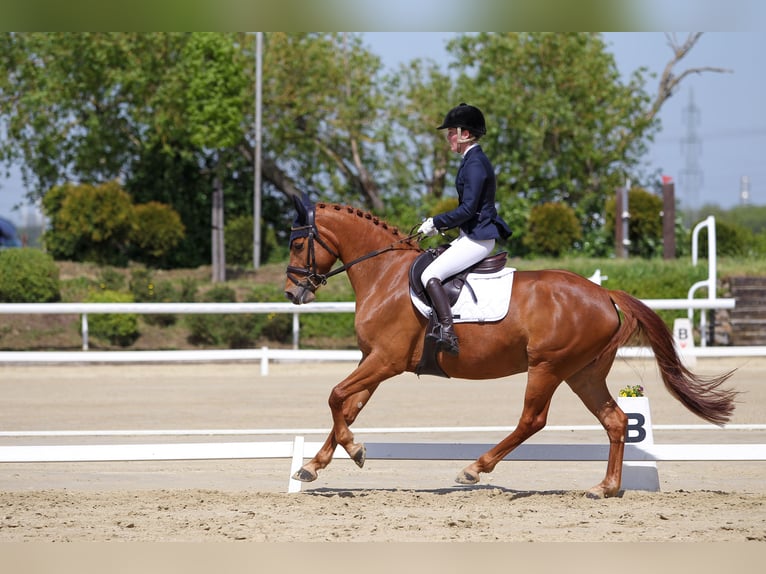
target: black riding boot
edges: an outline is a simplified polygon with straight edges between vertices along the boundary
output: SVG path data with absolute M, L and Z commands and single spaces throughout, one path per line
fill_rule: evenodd
M 440 280 L 436 278 L 431 278 L 426 285 L 426 290 L 432 304 L 433 309 L 436 315 L 436 319 L 433 331 L 427 333 L 426 337 L 435 340 L 438 348 L 452 355 L 457 355 L 459 351 L 458 339 L 454 331 L 451 307 L 446 293 Z

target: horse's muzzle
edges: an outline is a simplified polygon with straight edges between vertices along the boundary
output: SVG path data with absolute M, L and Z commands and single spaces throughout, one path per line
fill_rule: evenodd
M 315 293 L 304 287 L 296 285 L 284 291 L 288 300 L 297 305 L 306 304 L 315 300 Z

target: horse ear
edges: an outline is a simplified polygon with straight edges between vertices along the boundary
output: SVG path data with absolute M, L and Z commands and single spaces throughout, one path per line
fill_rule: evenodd
M 295 226 L 308 225 L 309 217 L 309 211 L 313 206 L 308 196 L 305 192 L 300 195 L 293 195 L 293 204 L 297 213 L 295 220 Z

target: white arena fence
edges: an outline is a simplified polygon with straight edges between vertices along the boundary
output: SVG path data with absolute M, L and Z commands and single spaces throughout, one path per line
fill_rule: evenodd
M 0 364 L 22 363 L 155 362 L 191 361 L 196 362 L 225 361 L 261 361 L 261 374 L 267 374 L 269 361 L 359 361 L 361 353 L 354 350 L 299 350 L 300 313 L 354 313 L 355 302 L 317 302 L 306 305 L 286 303 L 0 303 L 0 314 L 78 314 L 82 316 L 83 352 L 0 352 Z M 88 351 L 88 315 L 98 313 L 173 314 L 288 313 L 293 315 L 293 332 L 292 349 L 272 349 L 265 347 L 257 349 L 166 351 Z M 644 299 L 644 303 L 654 309 L 729 309 L 735 307 L 735 300 L 728 298 L 709 298 L 705 299 Z M 692 347 L 685 352 L 695 357 L 766 356 L 766 347 Z M 629 357 L 653 357 L 650 348 L 622 348 L 619 355 Z

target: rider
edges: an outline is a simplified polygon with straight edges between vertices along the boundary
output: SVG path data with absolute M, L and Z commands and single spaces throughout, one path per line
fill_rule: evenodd
M 512 233 L 505 221 L 498 215 L 495 205 L 496 177 L 491 163 L 477 142 L 486 132 L 485 120 L 481 111 L 476 107 L 462 103 L 447 113 L 443 122 L 437 129 L 447 129 L 446 136 L 451 150 L 463 156 L 455 181 L 459 202 L 457 208 L 424 220 L 418 231 L 428 236 L 434 236 L 441 230 L 459 227 L 459 235 L 442 254 L 435 259 L 422 273 L 421 280 L 431 301 L 437 319 L 433 330 L 425 336 L 434 340 L 439 348 L 452 355 L 457 355 L 459 351 L 458 340 L 454 332 L 451 308 L 442 281 L 480 261 L 491 253 L 498 238 L 507 239 Z

